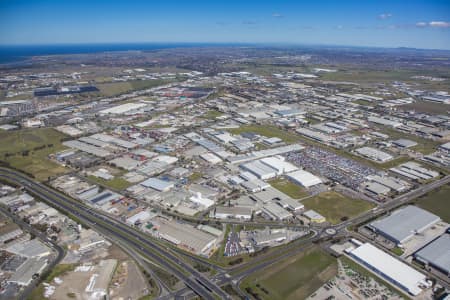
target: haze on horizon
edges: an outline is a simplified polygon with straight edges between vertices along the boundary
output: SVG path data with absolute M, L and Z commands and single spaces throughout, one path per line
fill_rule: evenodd
M 137 0 L 123 1 L 87 0 L 71 1 L 41 0 L 0 1 L 0 45 L 87 43 L 130 43 L 134 42 L 183 43 L 273 43 L 339 45 L 389 47 L 409 47 L 431 49 L 450 49 L 450 2 L 445 0 L 377 1 L 331 1 L 327 0 L 315 1 L 182 1 L 173 0 L 141 1 Z

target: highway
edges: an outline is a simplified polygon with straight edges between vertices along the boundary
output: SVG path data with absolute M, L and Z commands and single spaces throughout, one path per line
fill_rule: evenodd
M 204 299 L 215 299 L 214 294 L 223 299 L 231 298 L 217 285 L 205 277 L 188 264 L 172 253 L 169 249 L 157 244 L 146 238 L 140 233 L 128 226 L 115 220 L 110 217 L 87 206 L 42 184 L 34 182 L 32 179 L 14 170 L 4 168 L 0 168 L 0 178 L 22 186 L 28 191 L 62 211 L 73 215 L 88 225 L 120 241 L 150 260 L 154 261 L 177 277 L 196 293 Z
M 32 193 L 65 212 L 73 214 L 82 221 L 96 229 L 130 247 L 144 257 L 156 262 L 183 281 L 187 286 L 204 299 L 214 299 L 214 293 L 222 299 L 231 298 L 218 286 L 235 281 L 239 281 L 252 273 L 265 268 L 270 265 L 289 256 L 302 251 L 314 241 L 324 236 L 324 230 L 318 231 L 311 237 L 280 250 L 269 255 L 270 259 L 263 255 L 248 264 L 227 269 L 233 272 L 233 276 L 227 276 L 224 269 L 217 267 L 219 273 L 211 280 L 206 278 L 177 256 L 173 254 L 169 247 L 165 247 L 145 237 L 144 233 L 135 230 L 128 226 L 69 197 L 57 192 L 46 186 L 35 182 L 31 179 L 16 171 L 0 167 L 0 177 L 22 186 Z M 429 192 L 430 191 L 450 182 L 450 175 L 441 179 L 415 189 L 379 206 L 376 210 L 372 210 L 340 224 L 330 227 L 339 232 L 349 226 L 363 223 Z M 160 298 L 168 300 L 170 296 L 193 295 L 185 288 Z M 200 257 L 197 261 L 206 262 Z M 184 271 L 190 272 L 189 277 Z M 215 266 L 209 262 L 208 265 Z

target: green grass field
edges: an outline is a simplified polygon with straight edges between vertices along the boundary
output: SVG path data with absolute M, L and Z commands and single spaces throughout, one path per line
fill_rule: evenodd
M 242 289 L 250 288 L 253 293 L 257 293 L 261 299 L 269 299 L 273 300 L 282 299 L 304 299 L 310 295 L 324 283 L 334 277 L 337 272 L 337 264 L 334 258 L 319 249 L 312 249 L 295 257 L 291 257 L 277 264 L 253 274 L 244 280 L 241 286 Z
M 188 179 L 190 182 L 194 182 L 202 178 L 203 174 L 199 172 L 193 172 L 189 177 L 188 175 Z
M 41 128 L 39 129 L 26 129 L 14 131 L 0 131 L 0 160 L 6 161 L 13 167 L 34 175 L 39 180 L 44 181 L 49 177 L 57 174 L 64 173 L 67 169 L 48 159 L 48 155 L 65 149 L 60 140 L 67 137 L 67 136 L 51 128 Z M 27 155 L 22 155 L 27 153 Z
M 215 110 L 210 110 L 208 111 L 203 115 L 200 117 L 207 119 L 213 120 L 223 115 L 224 114 L 219 111 Z
M 102 185 L 110 188 L 117 191 L 120 191 L 127 188 L 133 184 L 129 182 L 122 178 L 117 176 L 110 180 L 106 180 L 92 175 L 87 177 L 89 178 L 89 179 Z
M 349 198 L 341 194 L 334 191 L 330 191 L 328 192 L 324 192 L 320 194 L 302 201 L 307 209 L 312 209 L 324 216 L 328 221 L 334 224 L 342 222 L 342 218 L 347 217 L 349 218 L 360 214 L 376 206 L 375 205 L 367 201 L 356 199 Z
M 326 73 L 321 75 L 321 79 L 325 80 L 338 81 L 347 81 L 359 83 L 388 82 L 398 80 L 407 80 L 411 78 L 411 76 L 417 75 L 417 72 L 409 70 L 375 70 L 359 69 L 353 68 L 352 70 L 340 71 L 333 73 Z
M 447 184 L 438 189 L 431 192 L 416 200 L 416 204 L 422 208 L 427 210 L 441 217 L 444 222 L 450 222 L 450 184 Z
M 269 181 L 269 182 L 273 187 L 277 189 L 291 197 L 295 199 L 300 199 L 308 196 L 309 194 L 305 189 L 298 185 L 284 178 L 280 178 Z
M 246 132 L 250 132 L 268 137 L 277 137 L 281 139 L 286 143 L 296 143 L 302 140 L 301 139 L 300 136 L 294 133 L 288 132 L 277 127 L 272 125 L 245 125 L 238 128 L 227 129 L 230 133 L 235 134 L 240 134 Z

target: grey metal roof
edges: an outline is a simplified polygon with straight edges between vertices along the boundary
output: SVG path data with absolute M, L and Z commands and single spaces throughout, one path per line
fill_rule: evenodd
M 150 187 L 155 189 L 161 191 L 172 186 L 173 186 L 173 182 L 162 180 L 158 178 L 150 178 L 140 183 L 144 186 L 146 187 Z
M 417 145 L 418 143 L 414 141 L 407 139 L 399 139 L 394 141 L 393 142 L 393 143 L 399 146 L 409 148 L 407 147 L 412 147 Z
M 429 263 L 450 274 L 450 234 L 445 234 L 440 237 L 432 242 L 422 249 L 415 254 L 416 257 Z
M 387 217 L 370 223 L 370 227 L 399 243 L 405 241 L 416 233 L 424 230 L 433 224 L 439 221 L 439 217 L 423 209 L 410 205 L 395 211 Z

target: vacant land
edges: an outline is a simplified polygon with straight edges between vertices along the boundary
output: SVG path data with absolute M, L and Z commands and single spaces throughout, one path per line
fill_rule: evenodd
M 57 264 L 46 277 L 44 281 L 46 283 L 51 283 L 55 277 L 60 277 L 67 273 L 73 271 L 77 265 L 73 264 Z M 28 299 L 33 300 L 37 300 L 46 299 L 43 294 L 44 294 L 44 287 L 43 283 L 41 283 L 33 290 Z
M 307 209 L 312 209 L 316 211 L 325 217 L 330 223 L 336 224 L 341 222 L 346 219 L 360 214 L 374 207 L 375 205 L 367 201 L 356 199 L 349 198 L 341 194 L 334 191 L 325 192 L 313 197 L 305 199 L 302 202 Z
M 107 180 L 94 176 L 90 175 L 92 176 L 88 176 L 89 179 L 102 185 L 110 188 L 117 191 L 120 191 L 129 187 L 129 186 L 133 184 L 129 182 L 122 178 L 117 176 L 112 179 L 108 180 Z
M 190 182 L 194 182 L 202 178 L 203 174 L 199 172 L 193 172 L 189 177 L 188 175 L 188 179 Z
M 113 299 L 141 299 L 141 297 L 145 296 L 148 289 L 148 285 L 146 280 L 137 266 L 133 261 L 125 261 L 120 264 L 116 269 L 115 273 L 110 284 L 110 292 L 109 296 Z M 151 279 L 148 280 L 153 283 Z
M 439 216 L 446 222 L 450 222 L 450 203 L 449 199 L 450 191 L 450 185 L 448 184 L 438 189 L 427 194 L 419 198 L 416 202 L 418 206 L 431 212 Z
M 279 178 L 271 181 L 269 183 L 275 188 L 286 194 L 292 198 L 296 199 L 300 199 L 308 196 L 309 194 L 305 189 L 287 179 L 283 178 Z
M 135 90 L 147 89 L 172 82 L 171 80 L 162 80 L 156 79 L 158 80 L 136 80 L 124 82 L 100 83 L 95 85 L 104 96 L 113 96 L 118 95 L 129 92 Z
M 219 111 L 215 110 L 209 110 L 209 111 L 202 115 L 202 118 L 213 120 L 223 115 L 224 114 Z
M 249 293 L 257 294 L 262 299 L 304 299 L 320 287 L 322 284 L 335 276 L 337 272 L 337 267 L 336 260 L 332 257 L 318 249 L 315 248 L 296 256 L 287 259 L 267 269 L 265 269 L 250 276 L 243 281 L 242 286 Z
M 62 150 L 66 148 L 61 144 L 61 140 L 67 137 L 67 136 L 51 128 L 44 128 L 40 129 L 25 129 L 21 130 L 0 132 L 0 159 L 8 163 L 13 167 L 24 171 L 35 176 L 36 179 L 43 181 L 49 177 L 57 174 L 64 173 L 67 169 L 48 159 L 48 155 Z
M 227 129 L 230 133 L 235 134 L 240 134 L 245 132 L 249 132 L 253 133 L 267 137 L 277 137 L 281 139 L 286 143 L 296 143 L 301 140 L 300 136 L 294 133 L 288 132 L 277 127 L 272 125 L 245 125 L 238 128 Z

